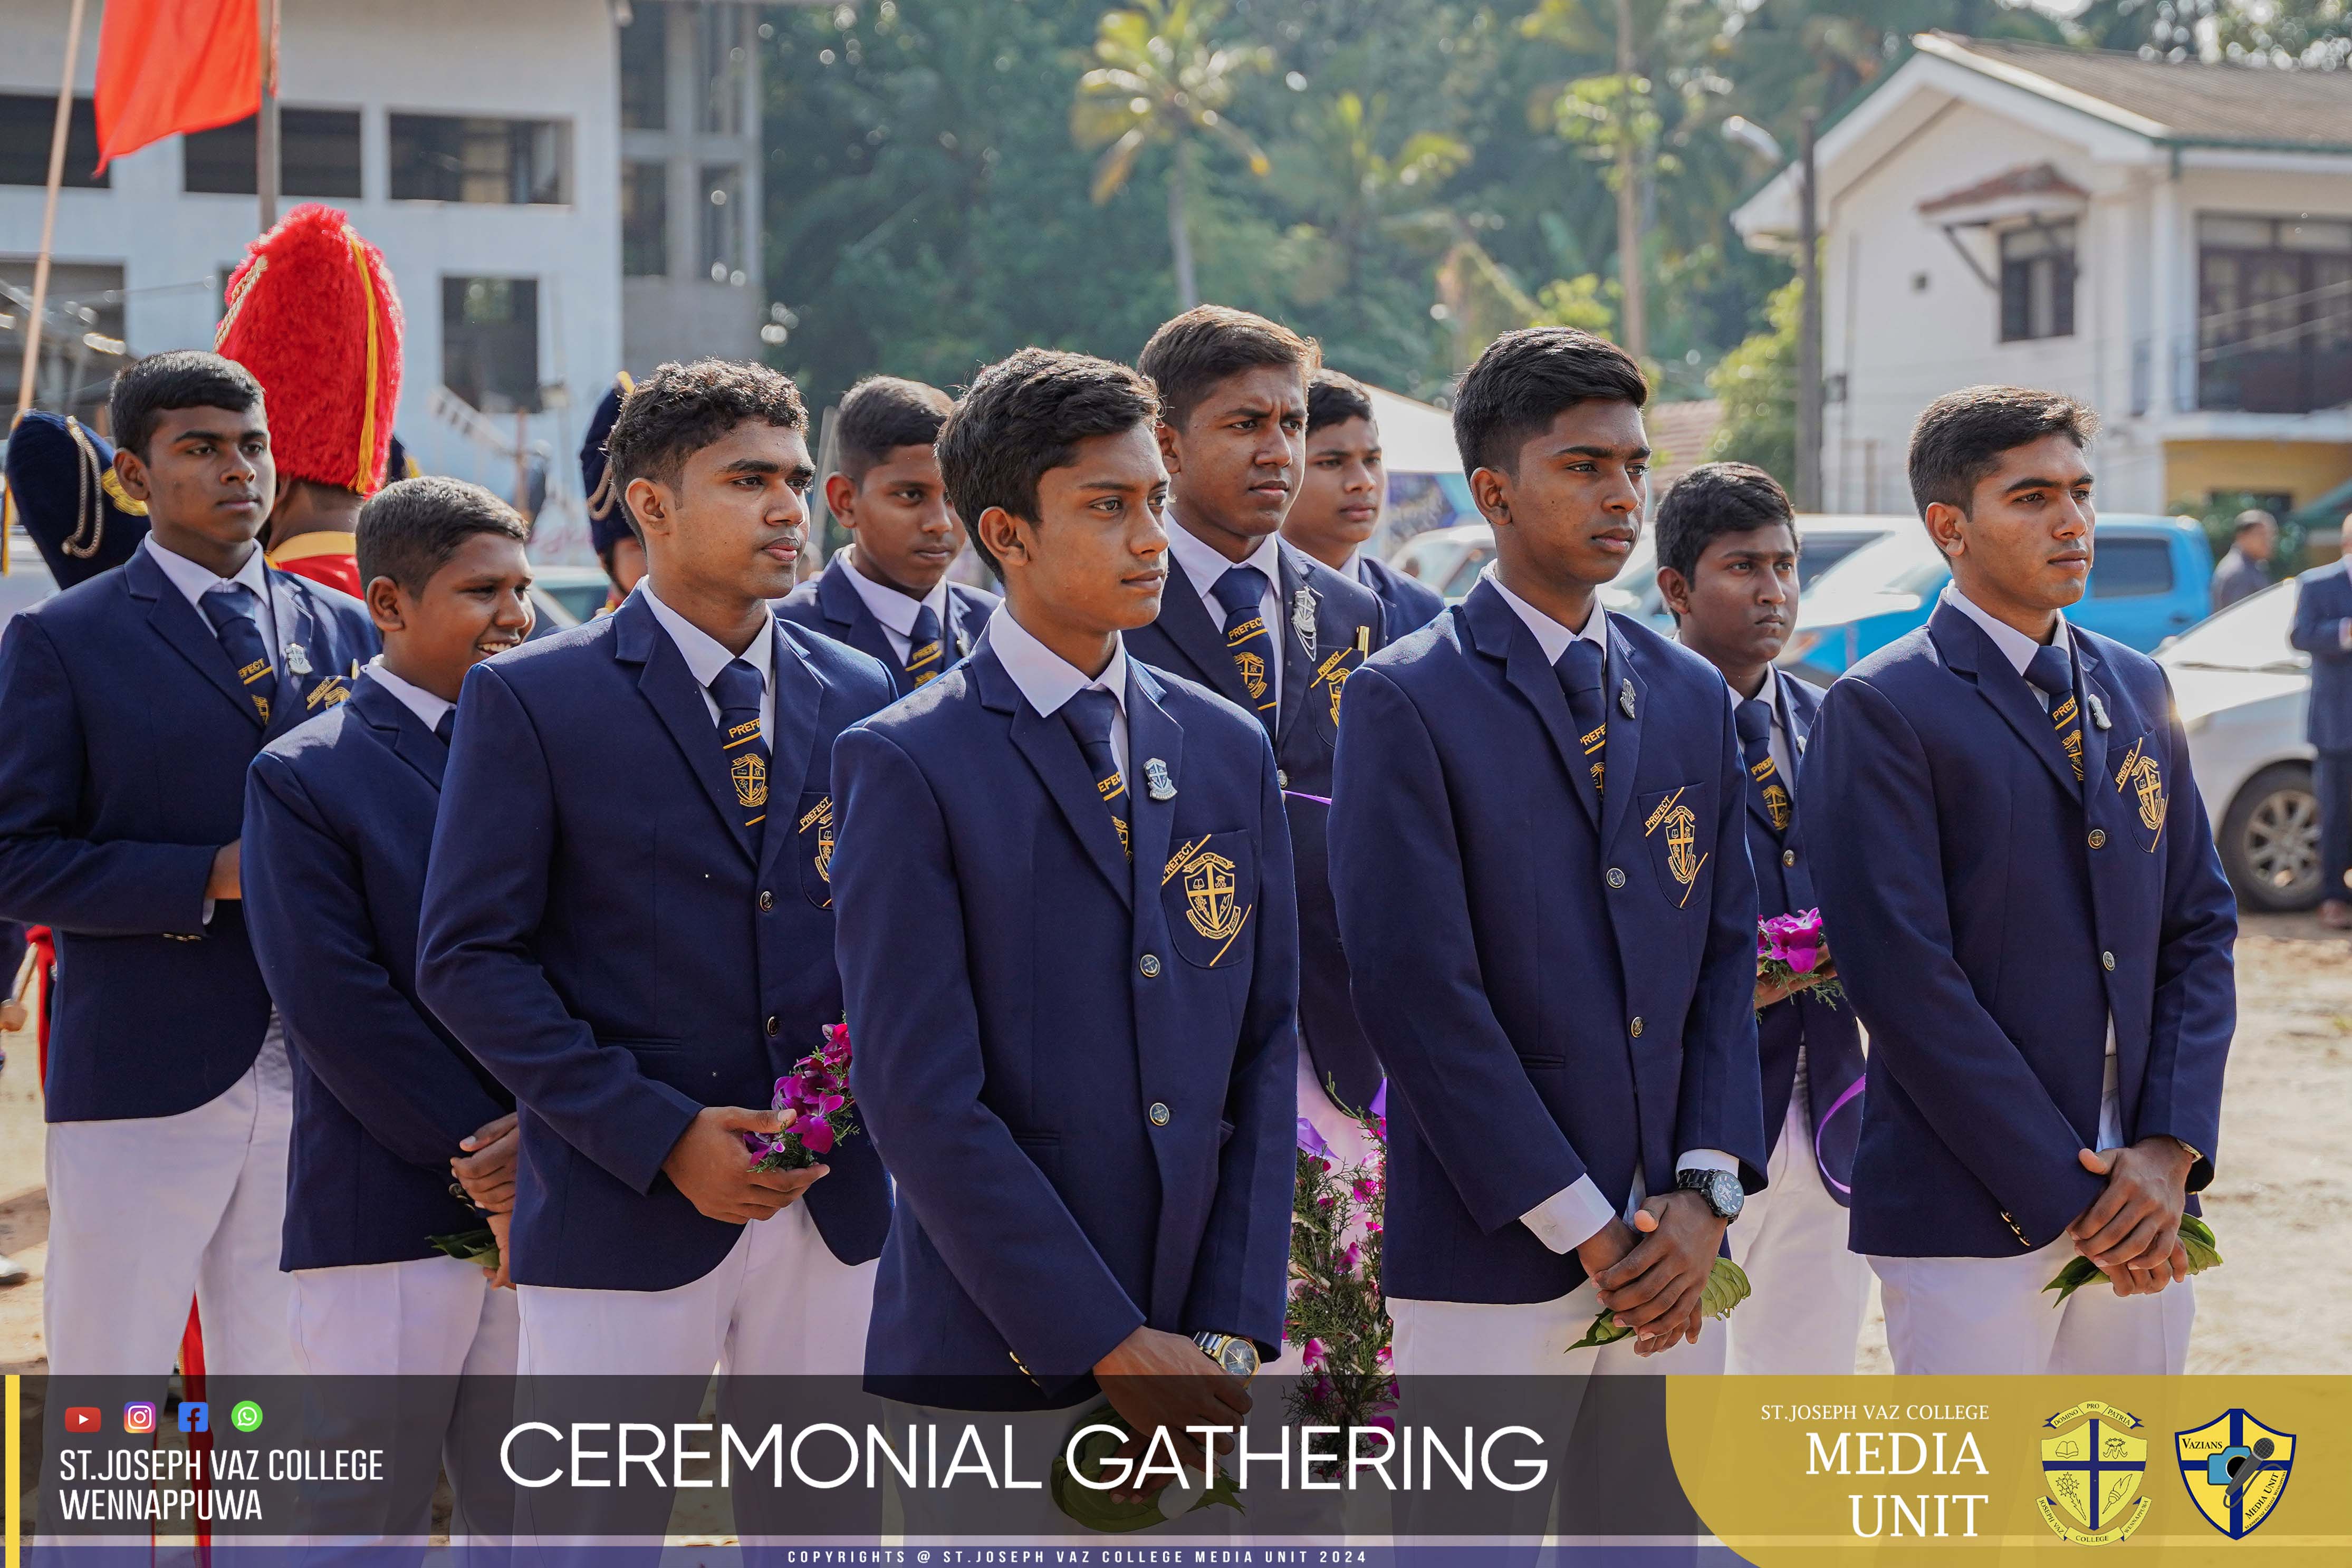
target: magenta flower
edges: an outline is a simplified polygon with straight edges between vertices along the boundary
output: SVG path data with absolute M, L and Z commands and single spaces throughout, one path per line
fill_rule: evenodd
M 835 1143 L 835 1128 L 821 1116 L 805 1119 L 796 1123 L 792 1130 L 798 1134 L 801 1145 L 812 1153 L 821 1155 L 830 1152 Z
M 1328 1353 L 1320 1339 L 1309 1337 L 1303 1349 L 1302 1364 L 1306 1370 L 1313 1371 L 1322 1366 L 1328 1359 Z

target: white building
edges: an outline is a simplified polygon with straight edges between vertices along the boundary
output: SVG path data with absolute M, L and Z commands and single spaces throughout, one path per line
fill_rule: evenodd
M 1928 34 L 1916 38 L 1916 52 L 1821 134 L 1818 151 L 1826 398 L 1822 458 L 1826 511 L 1907 510 L 1904 462 L 1910 423 L 1940 392 L 1978 382 L 2027 383 L 2068 392 L 2097 408 L 2107 426 L 2095 462 L 2106 509 L 2156 511 L 2245 491 L 2288 508 L 2307 505 L 2352 477 L 2352 75 L 2140 60 L 2137 57 Z M 1751 246 L 1789 247 L 1796 228 L 1796 173 L 1786 169 L 1733 214 Z
M 513 492 L 517 436 L 547 457 L 551 506 L 542 538 L 562 549 L 578 520 L 576 451 L 589 414 L 616 370 L 705 353 L 756 358 L 764 318 L 756 11 L 746 4 L 651 0 L 282 0 L 282 211 L 309 198 L 338 205 L 388 257 L 407 320 L 397 433 L 424 466 Z M 89 6 L 57 233 L 40 402 L 94 412 L 121 354 L 211 345 L 226 278 L 256 230 L 253 123 L 156 142 L 95 176 L 94 83 L 100 6 Z M 66 40 L 58 0 L 0 0 L 0 283 L 28 289 L 39 233 L 48 142 Z M 0 298 L 0 381 L 13 395 L 21 360 L 25 308 Z

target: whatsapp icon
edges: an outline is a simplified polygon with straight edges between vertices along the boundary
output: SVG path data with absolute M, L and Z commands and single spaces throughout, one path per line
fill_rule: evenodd
M 229 1412 L 230 1424 L 239 1432 L 249 1433 L 258 1429 L 264 1422 L 263 1408 L 255 1401 L 248 1399 L 237 1402 Z

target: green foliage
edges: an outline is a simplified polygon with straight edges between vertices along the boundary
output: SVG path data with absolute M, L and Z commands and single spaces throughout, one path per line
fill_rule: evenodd
M 2277 505 L 2275 497 L 2250 492 L 2231 492 L 2177 499 L 2169 509 L 2176 515 L 2198 519 L 2217 561 L 2233 544 L 2237 516 L 2249 509 L 2269 510 L 2280 527 L 2269 569 L 2274 581 L 2304 569 L 2309 530 L 2291 511 Z
M 2186 1257 L 2188 1272 L 2191 1277 L 2223 1263 L 2213 1231 L 2200 1218 L 2184 1213 L 2179 1223 L 2178 1239 Z M 2076 1290 L 2103 1278 L 2103 1271 L 2086 1257 L 2073 1257 L 2043 1288 L 2044 1293 L 2055 1292 L 2053 1307 L 2062 1303 Z
M 1795 405 L 1797 337 L 1801 304 L 1801 282 L 1792 279 L 1772 293 L 1767 304 L 1768 329 L 1750 336 L 1723 358 L 1708 377 L 1709 391 L 1723 404 L 1723 417 L 1708 446 L 1707 459 L 1737 458 L 1761 466 L 1785 486 L 1793 485 L 1795 463 Z

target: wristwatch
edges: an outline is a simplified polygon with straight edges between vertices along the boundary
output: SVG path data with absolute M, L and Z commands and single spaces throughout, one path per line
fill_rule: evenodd
M 1255 1343 L 1244 1336 L 1237 1336 L 1210 1332 L 1203 1332 L 1193 1335 L 1194 1343 L 1227 1373 L 1246 1381 L 1254 1376 L 1259 1368 L 1259 1355 Z
M 1702 1197 L 1715 1216 L 1727 1221 L 1735 1220 L 1744 1207 L 1744 1189 L 1736 1173 L 1715 1169 L 1688 1169 L 1676 1173 L 1677 1190 L 1692 1191 Z

